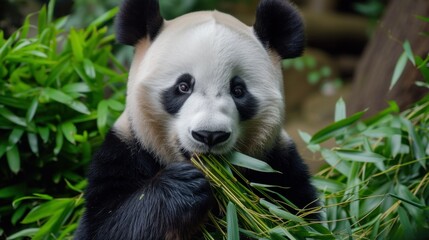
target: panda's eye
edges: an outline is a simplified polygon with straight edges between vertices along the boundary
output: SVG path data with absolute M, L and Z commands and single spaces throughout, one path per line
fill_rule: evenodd
M 232 94 L 235 98 L 240 98 L 244 96 L 245 92 L 245 90 L 243 86 L 239 85 L 238 85 L 234 87 L 233 88 L 231 92 Z
M 178 84 L 178 89 L 180 93 L 187 94 L 191 92 L 190 85 L 189 87 L 188 83 L 184 82 L 182 82 Z
M 195 81 L 192 75 L 188 74 L 182 74 L 178 79 L 176 85 L 176 92 L 179 94 L 188 94 L 192 93 L 193 86 Z

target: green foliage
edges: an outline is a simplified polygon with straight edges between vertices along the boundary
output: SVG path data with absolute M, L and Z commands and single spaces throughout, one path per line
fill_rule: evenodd
M 340 238 L 373 239 L 415 239 L 423 237 L 429 230 L 428 219 L 429 215 L 429 95 L 418 102 L 411 108 L 402 113 L 394 102 L 390 102 L 390 107 L 370 118 L 365 120 L 360 120 L 363 111 L 345 119 L 345 106 L 341 98 L 337 105 L 335 122 L 310 137 L 307 133 L 301 133 L 302 138 L 306 141 L 310 150 L 319 153 L 328 164 L 314 178 L 314 183 L 322 193 L 322 200 L 325 204 L 327 223 L 330 231 Z M 424 80 L 417 85 L 429 87 L 429 56 L 423 59 L 413 54 L 410 44 L 407 40 L 403 45 L 404 51 L 395 68 L 392 78 L 391 89 L 395 84 L 403 72 L 407 59 L 420 70 Z M 330 139 L 335 140 L 337 147 L 330 149 L 323 148 L 320 144 Z M 428 18 L 421 19 L 429 22 Z
M 221 217 L 210 214 L 209 219 L 208 228 L 211 232 L 203 230 L 205 239 L 239 239 L 239 233 L 252 239 L 302 239 L 309 236 L 316 238 L 329 239 L 335 239 L 329 230 L 320 223 L 308 223 L 302 218 L 321 209 L 318 208 L 302 211 L 298 209 L 289 201 L 279 194 L 281 201 L 273 199 L 271 193 L 275 193 L 273 186 L 250 182 L 244 178 L 238 168 L 246 168 L 262 172 L 270 172 L 272 173 L 277 172 L 264 162 L 236 152 L 229 155 L 224 158 L 216 156 L 199 156 L 191 159 L 195 166 L 201 170 L 207 177 L 211 183 L 221 214 Z M 286 206 L 299 210 L 298 216 L 291 214 L 286 208 Z M 261 198 L 256 194 L 257 192 L 265 196 Z
M 23 236 L 32 236 L 36 239 L 45 239 L 49 235 L 62 239 L 73 231 L 76 224 L 77 212 L 82 206 L 81 191 L 86 185 L 84 173 L 93 152 L 101 143 L 106 132 L 124 108 L 124 87 L 126 80 L 126 72 L 111 53 L 114 36 L 107 34 L 107 28 L 103 26 L 105 22 L 111 20 L 118 9 L 114 9 L 101 16 L 85 29 L 71 29 L 67 32 L 62 30 L 67 19 L 63 18 L 53 21 L 54 2 L 43 8 L 38 15 L 38 26 L 31 26 L 28 16 L 22 27 L 6 40 L 0 31 L 0 136 L 0 210 L 1 232 L 9 234 L 23 227 L 17 223 L 28 224 L 24 230 L 11 237 L 13 239 Z M 45 193 L 65 197 L 77 195 L 73 198 L 62 198 L 54 199 Z M 34 193 L 39 193 L 28 197 L 23 197 Z
M 329 230 L 341 238 L 372 239 L 403 239 L 407 237 L 414 239 L 420 235 L 422 230 L 429 228 L 427 223 L 429 199 L 429 176 L 427 172 L 429 153 L 429 101 L 426 99 L 408 111 L 398 115 L 398 107 L 393 102 L 389 108 L 372 118 L 356 122 L 356 115 L 338 121 L 323 129 L 310 138 L 306 134 L 302 133 L 304 139 L 314 152 L 320 153 L 328 165 L 314 177 L 314 183 L 322 193 L 322 200 L 325 204 Z M 318 144 L 333 138 L 337 142 L 337 147 L 333 149 L 326 149 Z M 351 123 L 345 127 L 344 122 Z

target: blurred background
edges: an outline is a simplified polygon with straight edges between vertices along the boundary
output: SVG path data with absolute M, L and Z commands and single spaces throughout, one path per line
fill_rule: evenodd
M 420 38 L 418 34 L 428 30 L 426 26 L 414 16 L 429 16 L 429 0 L 358 0 L 352 1 L 330 0 L 295 0 L 294 2 L 301 11 L 305 21 L 307 37 L 307 47 L 303 57 L 283 62 L 287 110 L 287 122 L 286 127 L 289 133 L 297 142 L 306 160 L 310 162 L 312 171 L 318 168 L 319 158 L 306 151 L 298 134 L 298 129 L 312 134 L 333 121 L 335 103 L 341 97 L 346 101 L 348 114 L 368 109 L 368 116 L 386 107 L 388 100 L 396 100 L 402 109 L 423 96 L 424 91 L 413 84 L 420 76 L 411 66 L 407 66 L 398 84 L 389 92 L 391 74 L 402 51 L 402 45 L 405 40 L 409 40 L 416 55 L 424 56 L 428 52 L 429 44 L 428 38 Z M 216 9 L 232 14 L 247 24 L 252 25 L 258 0 L 160 0 L 163 15 L 167 20 L 191 11 Z M 119 4 L 120 0 L 57 0 L 55 12 L 56 17 L 70 15 L 67 27 L 85 27 L 98 16 Z M 0 0 L 0 28 L 5 31 L 6 36 L 16 30 L 22 23 L 26 15 L 39 10 L 46 0 Z M 115 45 L 115 52 L 122 63 L 127 65 L 131 57 L 131 49 Z

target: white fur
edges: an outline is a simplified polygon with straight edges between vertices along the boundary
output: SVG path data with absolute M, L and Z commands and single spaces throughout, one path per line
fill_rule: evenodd
M 231 138 L 210 150 L 216 153 L 222 153 L 236 149 L 256 157 L 265 149 L 269 148 L 280 134 L 284 118 L 283 83 L 279 61 L 266 50 L 254 34 L 252 29 L 230 16 L 219 12 L 196 12 L 165 23 L 160 33 L 153 43 L 149 44 L 147 40 L 137 45 L 135 57 L 130 71 L 126 112 L 132 128 L 141 143 L 165 164 L 182 159 L 180 147 L 192 152 L 207 152 L 207 147 L 192 138 L 191 132 L 202 130 L 231 132 Z M 161 94 L 164 90 L 174 85 L 178 77 L 187 72 L 195 77 L 195 86 L 192 94 L 187 100 L 176 116 L 172 116 L 163 110 Z M 246 83 L 248 89 L 257 100 L 259 105 L 258 111 L 255 117 L 245 122 L 240 122 L 239 115 L 230 93 L 230 79 L 235 76 L 240 76 Z M 123 117 L 116 127 L 128 127 Z

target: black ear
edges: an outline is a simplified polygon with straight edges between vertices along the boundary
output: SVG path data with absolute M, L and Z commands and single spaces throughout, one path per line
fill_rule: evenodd
M 305 40 L 303 23 L 300 15 L 296 9 L 287 0 L 261 0 L 258 7 L 256 15 L 256 20 L 254 26 L 254 30 L 259 39 L 266 48 L 274 50 L 284 59 L 297 57 L 303 54 Z
M 160 12 L 158 0 L 124 0 L 122 4 L 119 12 L 116 18 L 116 29 L 118 42 L 128 45 L 135 45 L 140 40 L 148 37 L 152 40 L 156 37 L 164 21 L 160 14 Z

